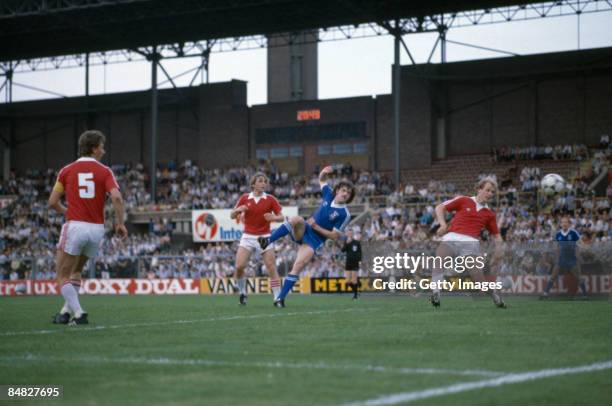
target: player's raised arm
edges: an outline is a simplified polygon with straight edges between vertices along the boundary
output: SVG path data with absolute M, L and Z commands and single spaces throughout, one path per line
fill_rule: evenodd
M 125 211 L 124 202 L 121 193 L 118 188 L 113 188 L 110 192 L 111 201 L 113 205 L 115 212 L 116 223 L 115 230 L 120 237 L 123 238 L 127 237 L 128 233 L 127 229 L 125 226 Z
M 61 198 L 64 194 L 64 187 L 62 183 L 58 179 L 54 186 L 51 194 L 48 201 L 48 206 L 53 209 L 57 212 L 61 214 L 66 214 L 67 208 L 61 204 Z
M 325 183 L 326 185 L 327 177 L 334 172 L 332 166 L 325 166 L 321 171 L 319 175 L 319 182 L 321 185 L 322 187 Z

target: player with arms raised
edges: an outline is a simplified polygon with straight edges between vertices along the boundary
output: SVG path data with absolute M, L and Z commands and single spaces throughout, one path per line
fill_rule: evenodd
M 269 274 L 270 286 L 274 297 L 278 296 L 280 289 L 280 280 L 276 268 L 274 248 L 270 246 L 262 250 L 259 245 L 258 237 L 270 237 L 270 222 L 278 222 L 283 221 L 282 208 L 275 197 L 264 192 L 269 182 L 268 178 L 263 172 L 257 172 L 251 177 L 250 184 L 252 192 L 243 194 L 230 214 L 230 218 L 243 220 L 245 226 L 236 255 L 236 270 L 235 277 L 240 292 L 239 305 L 246 305 L 247 301 L 246 280 L 244 276 L 244 271 L 247 266 L 252 252 L 261 250 L 263 261 Z
M 319 207 L 306 223 L 301 216 L 294 216 L 273 232 L 270 238 L 260 238 L 259 242 L 262 249 L 264 249 L 277 240 L 289 234 L 293 240 L 300 244 L 294 264 L 282 287 L 280 294 L 275 298 L 274 305 L 278 307 L 285 307 L 284 300 L 299 278 L 299 273 L 312 258 L 317 250 L 328 239 L 337 240 L 342 234 L 344 229 L 350 220 L 350 214 L 346 205 L 352 201 L 355 194 L 355 190 L 351 182 L 343 180 L 336 184 L 333 190 L 326 182 L 327 176 L 335 171 L 331 166 L 326 166 L 319 174 L 322 196 L 322 201 Z
M 496 245 L 496 252 L 492 263 L 500 256 L 502 239 L 497 225 L 496 216 L 487 204 L 493 197 L 497 188 L 497 182 L 492 177 L 485 177 L 478 182 L 476 196 L 459 196 L 438 205 L 435 210 L 436 218 L 440 226 L 436 233 L 443 238 L 436 252 L 436 256 L 441 257 L 475 256 L 480 254 L 480 234 L 486 228 Z M 489 291 L 496 306 L 502 308 L 507 307 L 498 292 L 492 288 Z M 476 282 L 485 282 L 482 270 L 473 269 L 468 271 L 472 280 Z M 434 307 L 440 307 L 440 289 L 432 289 L 431 302 Z M 432 272 L 432 282 L 443 281 L 443 269 L 434 268 Z M 455 212 L 449 228 L 445 218 L 447 212 Z
M 105 153 L 104 147 L 105 137 L 100 131 L 87 130 L 79 138 L 78 145 L 80 158 L 60 170 L 48 202 L 49 206 L 65 216 L 66 221 L 62 228 L 56 258 L 57 283 L 65 302 L 60 312 L 53 317 L 53 324 L 88 324 L 88 315 L 81 307 L 78 296 L 78 292 L 81 285 L 81 272 L 88 259 L 95 257 L 105 233 L 104 226 L 104 205 L 107 194 L 109 194 L 115 211 L 117 234 L 123 238 L 127 236 L 127 230 L 124 224 L 124 203 L 117 182 L 111 169 L 99 162 Z M 64 195 L 67 207 L 60 202 Z

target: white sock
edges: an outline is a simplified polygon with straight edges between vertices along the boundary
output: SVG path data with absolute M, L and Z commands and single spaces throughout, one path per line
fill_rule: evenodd
M 83 312 L 83 310 L 80 305 L 78 298 L 78 292 L 76 287 L 69 282 L 67 282 L 62 286 L 61 291 L 62 295 L 66 301 L 67 306 L 73 313 L 75 318 L 80 318 Z
M 68 304 L 69 303 L 65 302 L 61 310 L 60 309 L 60 314 L 64 314 L 68 313 L 69 314 L 70 312 L 70 308 L 69 310 Z
M 242 277 L 237 279 L 237 283 L 240 293 L 246 295 L 246 278 L 244 277 Z
M 274 299 L 275 299 L 279 296 L 281 289 L 281 284 L 280 279 L 274 279 L 270 278 L 269 281 L 271 289 Z

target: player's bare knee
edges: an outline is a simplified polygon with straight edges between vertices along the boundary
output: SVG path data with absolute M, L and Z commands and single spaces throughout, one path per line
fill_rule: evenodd
M 304 219 L 300 216 L 291 216 L 293 217 L 289 218 L 289 223 L 294 226 L 296 226 L 294 225 L 304 224 Z

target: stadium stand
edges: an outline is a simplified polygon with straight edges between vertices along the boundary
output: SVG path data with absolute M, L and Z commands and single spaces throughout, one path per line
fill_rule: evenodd
M 395 188 L 388 174 L 354 169 L 349 165 L 343 166 L 342 176 L 353 180 L 358 190 L 356 202 L 361 204 L 361 221 L 352 223 L 353 231 L 363 241 L 389 241 L 404 248 L 430 238 L 434 205 L 458 193 L 469 194 L 478 176 L 494 175 L 501 185 L 496 203 L 499 227 L 506 241 L 519 243 L 549 241 L 562 213 L 573 214 L 572 223 L 579 231 L 592 233 L 596 240 L 605 242 L 611 238 L 612 228 L 609 198 L 593 199 L 587 189 L 589 182 L 608 165 L 610 149 L 593 149 L 591 154 L 582 146 L 552 147 L 560 153 L 538 154 L 538 147 L 504 148 L 489 155 L 470 155 L 450 158 L 435 162 L 430 169 L 403 172 L 404 183 Z M 317 176 L 293 176 L 281 171 L 271 162 L 261 162 L 259 166 L 236 167 L 224 169 L 204 170 L 188 159 L 179 166 L 173 162 L 158 168 L 158 202 L 153 205 L 147 191 L 148 173 L 142 164 L 113 165 L 131 216 L 152 211 L 160 215 L 149 220 L 149 224 L 123 241 L 108 234 L 94 268 L 96 277 L 189 277 L 194 278 L 232 275 L 236 243 L 203 245 L 184 248 L 176 244 L 171 213 L 196 209 L 228 208 L 234 205 L 241 193 L 247 191 L 247 180 L 255 171 L 262 170 L 269 174 L 271 181 L 270 191 L 284 204 L 307 208 L 315 205 L 319 196 Z M 22 174 L 13 173 L 8 181 L 0 183 L 0 270 L 2 279 L 28 278 L 49 279 L 53 277 L 54 245 L 58 238 L 62 219 L 45 205 L 56 175 L 55 169 L 41 171 L 31 170 Z M 342 270 L 339 247 L 333 244 L 325 247 L 322 256 L 307 266 L 306 273 L 312 276 L 339 276 Z M 569 192 L 550 198 L 537 194 L 539 179 L 548 172 L 557 172 L 569 181 Z M 278 245 L 277 264 L 281 272 L 288 270 L 296 254 L 283 245 Z M 254 257 L 248 271 L 256 276 L 265 273 Z M 512 269 L 532 269 L 521 265 Z M 113 222 L 109 211 L 107 222 Z M 451 170 L 461 166 L 461 171 Z

